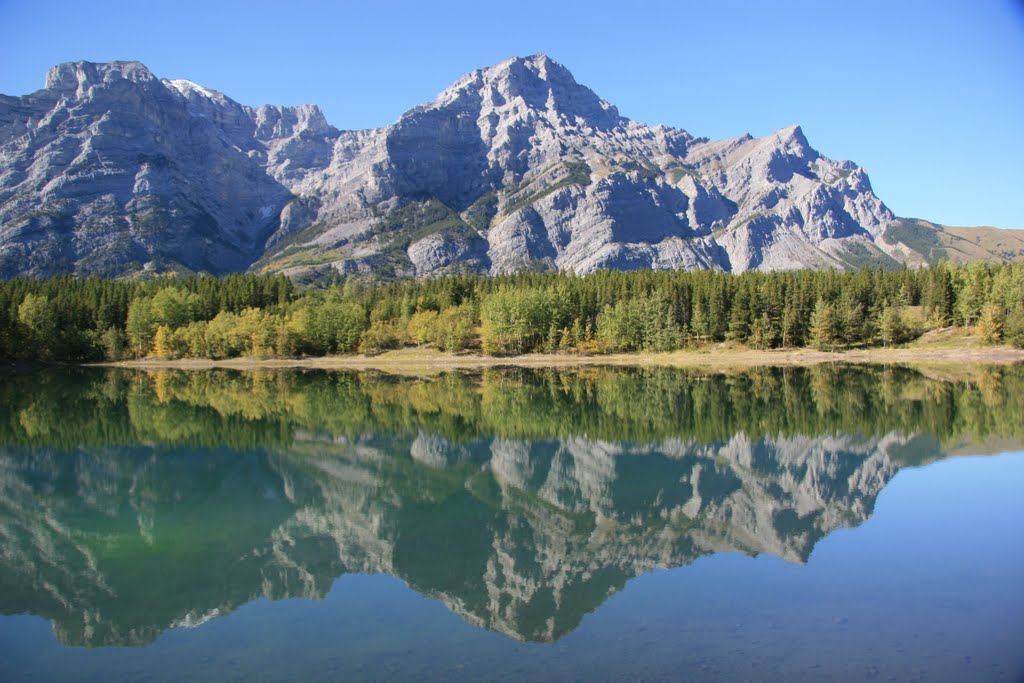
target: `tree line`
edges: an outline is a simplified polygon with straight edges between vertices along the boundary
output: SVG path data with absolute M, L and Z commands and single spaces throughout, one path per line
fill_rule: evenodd
M 494 277 L 467 274 L 420 280 L 381 281 L 353 276 L 325 289 L 299 290 L 284 276 L 241 274 L 220 278 L 197 276 L 137 282 L 85 278 L 17 279 L 0 283 L 0 358 L 75 361 L 112 360 L 151 357 L 168 359 L 290 356 L 374 353 L 406 346 L 425 346 L 452 353 L 471 349 L 498 356 L 531 353 L 661 352 L 728 341 L 758 349 L 811 346 L 827 350 L 903 344 L 929 330 L 955 326 L 970 329 L 985 343 L 1008 343 L 1024 347 L 1024 264 L 989 264 L 974 262 L 962 266 L 945 263 L 919 270 L 802 271 L 731 274 L 707 271 L 601 271 L 586 275 L 530 272 Z

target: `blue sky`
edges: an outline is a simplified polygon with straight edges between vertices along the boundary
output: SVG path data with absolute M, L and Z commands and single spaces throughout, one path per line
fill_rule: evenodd
M 430 99 L 465 72 L 517 55 L 546 52 L 631 119 L 685 128 L 695 135 L 716 138 L 763 134 L 792 123 L 801 124 L 812 145 L 828 157 L 852 159 L 868 169 L 876 192 L 896 213 L 952 224 L 1024 228 L 1024 3 L 1018 0 L 803 2 L 720 1 L 512 2 L 284 2 L 208 0 L 55 2 L 51 0 L 0 0 L 0 93 L 20 96 L 41 87 L 47 68 L 62 61 L 132 59 L 144 62 L 161 78 L 186 78 L 219 90 L 247 105 L 317 103 L 338 128 L 374 127 L 392 122 L 405 110 Z

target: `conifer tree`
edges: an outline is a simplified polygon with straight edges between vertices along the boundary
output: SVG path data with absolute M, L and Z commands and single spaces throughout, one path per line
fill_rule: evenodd
M 987 292 L 988 276 L 987 266 L 980 262 L 972 262 L 958 270 L 960 285 L 954 308 L 957 320 L 966 327 L 970 327 L 976 323 L 981 314 L 982 307 L 984 306 Z
M 750 345 L 759 350 L 763 350 L 771 348 L 776 344 L 776 332 L 773 324 L 767 312 L 766 312 L 752 322 L 749 340 Z
M 810 323 L 810 340 L 813 347 L 820 350 L 835 350 L 839 340 L 839 333 L 840 321 L 837 315 L 833 304 L 822 299 L 818 299 Z
M 1001 340 L 1003 329 L 1003 312 L 999 304 L 989 303 L 983 306 L 981 310 L 979 319 L 975 329 L 982 342 L 988 344 L 996 344 Z
M 880 316 L 878 329 L 879 337 L 884 347 L 890 346 L 901 343 L 906 340 L 907 331 L 903 320 L 901 308 L 896 306 L 888 305 L 884 307 Z
M 1009 343 L 1019 348 L 1024 348 L 1024 301 L 1021 301 L 1008 313 L 1004 321 L 1003 330 L 1005 340 Z

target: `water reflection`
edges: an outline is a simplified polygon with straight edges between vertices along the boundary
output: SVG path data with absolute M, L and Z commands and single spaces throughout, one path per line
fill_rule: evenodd
M 522 640 L 553 641 L 568 633 L 629 579 L 655 567 L 676 567 L 717 552 L 768 553 L 806 563 L 817 541 L 836 528 L 854 526 L 869 518 L 877 495 L 898 470 L 992 443 L 1018 444 L 1024 427 L 1023 368 L 983 368 L 946 379 L 900 368 L 818 367 L 715 374 L 673 369 L 492 370 L 407 379 L 377 373 L 56 371 L 8 378 L 0 389 L 0 613 L 35 613 L 51 620 L 61 643 L 90 646 L 147 644 L 167 628 L 199 625 L 258 597 L 323 597 L 337 576 L 351 572 L 393 574 L 472 623 Z

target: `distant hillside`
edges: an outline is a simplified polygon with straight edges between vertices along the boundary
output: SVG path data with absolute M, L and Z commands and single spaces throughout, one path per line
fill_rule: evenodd
M 919 254 L 931 265 L 945 259 L 958 263 L 979 260 L 994 262 L 1015 262 L 1024 261 L 1024 231 L 1003 229 L 985 226 L 977 227 L 966 227 L 946 226 L 919 219 L 898 219 L 886 232 L 886 238 L 905 244 Z

